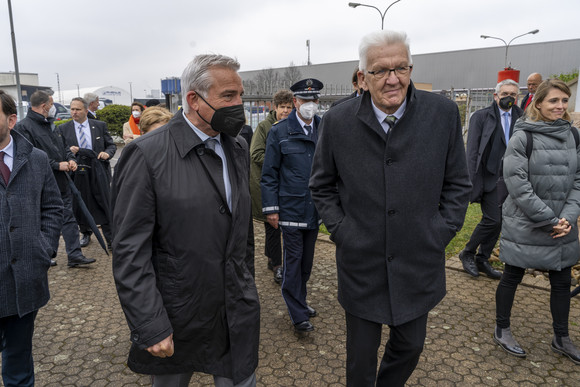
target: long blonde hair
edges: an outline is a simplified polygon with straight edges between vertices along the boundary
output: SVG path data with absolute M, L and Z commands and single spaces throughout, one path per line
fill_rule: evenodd
M 557 89 L 563 92 L 570 97 L 571 93 L 570 88 L 566 84 L 566 83 L 558 79 L 547 79 L 540 84 L 537 89 L 534 95 L 533 100 L 528 106 L 525 113 L 528 119 L 532 121 L 547 121 L 546 117 L 543 116 L 537 106 L 537 104 L 543 102 L 544 100 L 552 89 Z M 570 121 L 571 118 L 569 112 L 566 110 L 562 118 L 566 120 Z

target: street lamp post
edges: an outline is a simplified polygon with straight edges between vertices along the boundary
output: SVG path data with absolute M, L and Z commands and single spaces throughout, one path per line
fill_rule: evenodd
M 480 37 L 484 39 L 490 38 L 502 41 L 506 46 L 505 57 L 505 66 L 504 66 L 507 70 L 508 66 L 507 62 L 508 54 L 508 49 L 510 44 L 516 39 L 523 36 L 530 34 L 535 34 L 539 32 L 539 29 L 536 29 L 517 36 L 510 40 L 508 44 L 506 41 L 500 38 L 487 35 L 481 35 Z M 511 67 L 511 62 L 510 65 Z
M 356 3 L 350 2 L 348 3 L 349 7 L 355 8 L 359 6 L 367 7 L 376 9 L 379 13 L 381 16 L 381 29 L 384 30 L 384 21 L 386 14 L 390 8 L 392 6 L 396 3 L 397 3 L 402 0 L 396 0 L 388 6 L 384 12 L 384 13 L 380 11 L 380 9 L 374 6 L 360 3 Z

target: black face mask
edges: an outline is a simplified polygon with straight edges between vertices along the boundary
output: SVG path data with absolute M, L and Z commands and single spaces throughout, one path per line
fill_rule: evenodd
M 511 108 L 514 104 L 515 102 L 515 98 L 511 96 L 507 96 L 502 98 L 499 100 L 499 105 L 503 110 L 507 110 Z
M 217 109 L 213 108 L 200 94 L 196 92 L 199 97 L 212 109 L 215 111 L 210 123 L 206 120 L 197 112 L 201 119 L 208 124 L 215 130 L 219 132 L 224 133 L 232 137 L 236 137 L 239 133 L 246 121 L 243 105 L 237 105 L 225 107 Z

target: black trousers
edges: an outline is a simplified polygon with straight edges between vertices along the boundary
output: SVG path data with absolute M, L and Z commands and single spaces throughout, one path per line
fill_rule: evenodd
M 280 227 L 277 229 L 271 226 L 268 222 L 264 222 L 265 228 L 265 254 L 268 258 L 272 266 L 275 268 L 282 265 L 282 252 L 281 233 L 281 229 Z
M 477 260 L 485 260 L 489 259 L 501 232 L 501 209 L 498 202 L 498 198 L 497 189 L 493 189 L 492 191 L 483 193 L 481 200 L 482 219 L 474 230 L 465 248 L 465 252 L 475 255 Z
M 568 336 L 568 321 L 570 305 L 571 267 L 567 267 L 559 271 L 549 271 L 549 276 L 551 288 L 550 293 L 550 306 L 553 322 L 553 327 L 555 335 L 562 337 Z M 503 329 L 510 327 L 510 317 L 515 295 L 517 288 L 525 273 L 526 269 L 506 264 L 496 292 L 496 324 Z
M 381 339 L 382 324 L 360 318 L 345 312 L 347 328 L 347 386 L 362 387 L 386 386 L 391 387 L 404 386 L 417 365 L 422 352 L 426 335 L 427 313 L 413 320 L 398 326 L 389 326 L 390 330 L 389 336 L 377 376 L 377 352 Z
M 112 243 L 112 234 L 111 227 L 109 223 L 105 223 L 107 224 L 103 224 L 99 225 L 101 226 L 102 233 L 107 243 Z M 89 225 L 79 225 L 80 232 L 85 235 L 92 235 L 92 231 Z
M 34 386 L 34 371 L 32 351 L 32 341 L 34 330 L 34 322 L 37 314 L 37 310 L 21 317 L 17 315 L 0 318 L 0 350 L 2 353 L 2 376 L 5 387 L 19 387 Z

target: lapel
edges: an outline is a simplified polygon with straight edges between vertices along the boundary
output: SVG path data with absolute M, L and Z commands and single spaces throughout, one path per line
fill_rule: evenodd
M 230 180 L 232 203 L 232 214 L 237 214 L 240 195 L 239 189 L 242 185 L 242 179 L 241 181 L 240 171 L 243 171 L 243 166 L 246 161 L 246 152 L 237 139 L 235 139 L 224 134 L 222 134 L 222 144 L 226 157 L 228 168 L 228 172 Z
M 62 129 L 62 133 L 68 146 L 80 146 L 77 139 L 75 127 L 73 119 L 67 123 L 63 124 Z
M 227 212 L 229 212 L 226 199 L 225 188 L 223 181 L 223 175 L 221 162 L 221 158 L 214 152 L 205 148 L 205 144 L 197 135 L 185 120 L 183 113 L 180 109 L 174 116 L 168 125 L 168 129 L 181 158 L 185 159 L 193 149 L 195 153 L 207 174 L 210 183 L 217 191 L 220 200 L 220 204 L 225 206 Z M 233 206 L 233 192 L 232 194 L 232 208 Z M 226 160 L 228 158 L 226 152 Z
M 386 143 L 387 139 L 387 135 L 378 121 L 372 107 L 371 97 L 370 93 L 366 92 L 360 97 L 360 103 L 358 109 L 355 116 L 365 124 L 382 139 Z
M 95 149 L 96 144 L 97 145 L 100 138 L 98 129 L 95 124 L 93 120 L 90 119 L 88 120 L 91 134 L 91 138 L 93 151 L 98 152 L 102 151 L 100 150 Z

